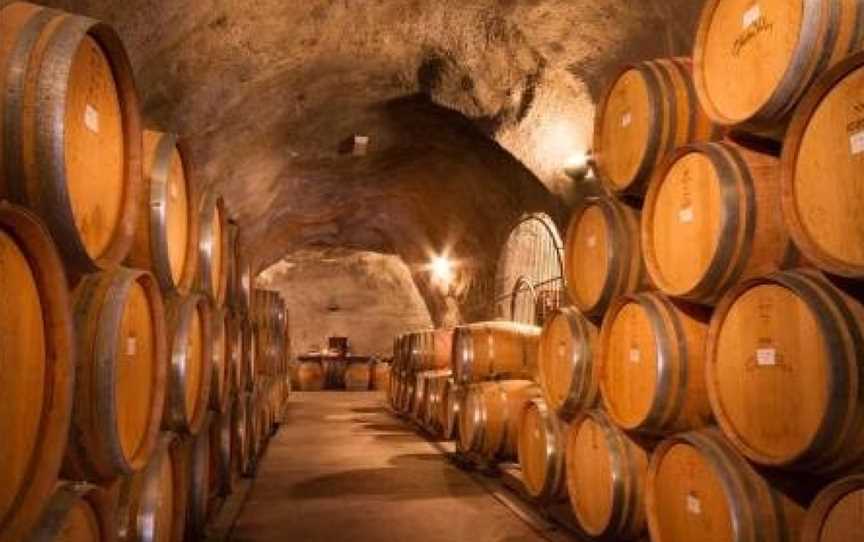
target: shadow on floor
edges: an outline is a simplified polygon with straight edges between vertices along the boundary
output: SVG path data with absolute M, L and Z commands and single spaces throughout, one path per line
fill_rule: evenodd
M 416 465 L 419 463 L 430 463 L 428 462 L 441 463 L 446 462 L 446 458 L 441 453 L 419 453 L 417 454 L 406 454 L 395 456 L 389 459 L 388 463 L 395 466 L 407 466 Z
M 402 424 L 394 424 L 376 423 L 364 422 L 363 426 L 356 430 L 365 432 L 368 431 L 391 432 L 410 433 L 414 431 L 411 428 Z
M 462 472 L 433 469 L 419 469 L 415 471 L 407 467 L 364 469 L 351 470 L 319 476 L 292 485 L 282 497 L 289 499 L 342 499 L 357 495 L 390 499 L 399 501 L 459 497 L 481 494 L 485 491 L 478 485 L 466 479 Z M 258 498 L 266 498 L 266 493 L 260 490 Z M 413 471 L 407 477 L 405 471 Z

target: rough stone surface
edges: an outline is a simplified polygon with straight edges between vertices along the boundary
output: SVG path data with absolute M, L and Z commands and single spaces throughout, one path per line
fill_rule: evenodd
M 509 225 L 525 211 L 547 210 L 561 222 L 578 191 L 562 172 L 563 162 L 590 147 L 594 105 L 603 85 L 624 62 L 689 52 L 701 0 L 233 0 L 45 0 L 50 5 L 107 20 L 117 28 L 128 47 L 139 84 L 142 106 L 149 125 L 184 135 L 197 178 L 223 192 L 262 268 L 288 253 L 337 247 L 400 255 L 413 270 L 433 252 L 449 247 L 460 258 L 469 259 L 472 279 L 490 275 Z M 414 275 L 437 323 L 452 314 L 444 300 Z M 366 156 L 352 156 L 351 144 L 356 133 L 371 138 Z M 476 312 L 465 307 L 467 297 L 456 299 L 464 319 Z
M 290 308 L 291 345 L 296 355 L 326 347 L 328 336 L 345 336 L 350 338 L 353 352 L 362 355 L 390 356 L 392 352 L 392 338 L 399 334 L 432 326 L 429 312 L 412 279 L 411 272 L 398 256 L 370 252 L 331 250 L 314 258 L 296 258 L 290 262 L 279 262 L 263 273 L 259 279 L 259 286 L 279 290 Z

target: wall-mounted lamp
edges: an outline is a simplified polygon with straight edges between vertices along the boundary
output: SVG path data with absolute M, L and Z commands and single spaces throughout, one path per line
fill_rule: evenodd
M 593 164 L 593 157 L 590 150 L 585 152 L 572 154 L 565 162 L 564 167 L 564 172 L 569 176 L 575 180 L 580 181 L 586 178 L 592 172 Z

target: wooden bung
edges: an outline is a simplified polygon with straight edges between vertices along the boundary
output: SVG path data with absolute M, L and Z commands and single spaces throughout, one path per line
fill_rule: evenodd
M 822 490 L 810 506 L 805 520 L 801 542 L 847 542 L 853 540 L 864 540 L 864 475 L 859 474 L 838 480 Z
M 184 162 L 176 136 L 159 132 L 145 131 L 143 136 L 144 168 L 144 194 L 139 203 L 138 222 L 131 251 L 126 261 L 130 267 L 150 270 L 154 273 L 163 292 L 189 295 L 197 273 L 199 226 L 195 204 L 198 199 L 198 193 Z
M 84 483 L 63 482 L 59 484 L 51 497 L 45 502 L 41 517 L 36 526 L 25 539 L 31 542 L 112 542 L 116 540 L 113 510 L 108 492 L 96 486 Z
M 719 305 L 712 320 L 707 349 L 707 385 L 713 411 L 723 431 L 743 454 L 756 463 L 770 466 L 798 468 L 813 473 L 841 472 L 864 463 L 864 397 L 859 393 L 864 375 L 864 306 L 834 286 L 824 275 L 810 269 L 777 273 L 747 282 L 731 290 Z
M 859 53 L 841 62 L 818 80 L 797 109 L 785 138 L 781 166 L 783 215 L 792 238 L 808 260 L 831 273 L 847 277 L 864 278 L 864 200 L 861 189 L 861 172 L 864 161 L 864 106 L 860 91 L 864 82 L 864 53 Z
M 477 383 L 467 389 L 466 396 L 460 411 L 459 437 L 462 449 L 473 451 L 492 461 L 511 459 L 515 459 L 518 443 L 519 422 L 522 411 L 528 402 L 541 396 L 540 389 L 530 380 L 504 380 L 502 381 Z
M 656 166 L 675 148 L 688 143 L 717 139 L 722 133 L 707 117 L 698 103 L 693 83 L 691 61 L 687 58 L 667 58 L 627 65 L 617 74 L 599 102 L 594 131 L 594 154 L 598 174 L 605 187 L 614 192 L 641 195 Z
M 209 302 L 205 297 L 195 294 L 187 297 L 172 296 L 167 303 L 167 316 L 169 335 L 169 357 L 168 384 L 166 396 L 166 404 L 163 416 L 163 428 L 183 434 L 195 435 L 199 432 L 206 416 L 212 378 L 212 329 L 211 324 L 212 312 Z
M 651 538 L 655 542 L 671 542 L 704 540 L 738 542 L 788 542 L 797 540 L 804 514 L 802 506 L 779 491 L 756 471 L 728 442 L 717 429 L 712 428 L 678 435 L 661 443 L 654 452 L 649 465 L 646 483 L 646 510 Z
M 705 347 L 708 328 L 709 313 L 701 307 L 673 301 L 659 293 L 644 293 L 619 297 L 611 306 L 602 326 L 599 339 L 600 385 L 603 402 L 611 418 L 622 428 L 652 434 L 667 434 L 701 427 L 711 422 L 711 410 L 705 386 Z
M 46 228 L 33 213 L 0 200 L 0 315 L 1 358 L 3 376 L 0 380 L 0 435 L 4 436 L 0 450 L 0 542 L 21 540 L 34 524 L 44 503 L 54 490 L 68 436 L 72 409 L 75 360 L 73 321 L 70 310 L 71 302 L 60 257 Z
M 617 296 L 649 288 L 650 284 L 642 260 L 640 245 L 639 212 L 634 208 L 615 199 L 602 197 L 591 199 L 571 216 L 565 239 L 565 259 L 564 264 L 565 280 L 570 299 L 576 307 L 592 320 L 600 320 L 611 302 Z
M 863 46 L 864 36 L 860 30 L 863 6 L 856 0 L 811 1 L 807 0 L 761 0 L 757 3 L 747 0 L 709 0 L 703 8 L 693 54 L 695 86 L 700 103 L 711 119 L 719 124 L 735 126 L 743 129 L 779 134 L 792 111 L 816 76 Z
M 544 326 L 539 344 L 538 357 L 538 379 L 549 407 L 564 419 L 571 419 L 578 413 L 594 406 L 599 398 L 598 377 L 598 362 L 595 358 L 598 329 L 576 309 L 572 307 L 564 307 L 553 313 Z
M 579 415 L 571 425 L 566 447 L 566 469 L 568 493 L 572 509 L 579 525 L 589 536 L 606 540 L 635 540 L 642 536 L 646 529 L 644 486 L 651 446 L 644 441 L 636 440 L 616 427 L 604 412 L 597 410 L 589 410 Z
M 226 299 L 228 280 L 228 260 L 230 253 L 228 249 L 227 216 L 222 196 L 210 191 L 201 198 L 200 207 L 199 248 L 199 289 L 207 295 L 216 308 L 221 308 L 224 304 Z
M 159 286 L 154 276 L 148 272 L 117 267 L 113 270 L 87 275 L 81 280 L 73 294 L 73 309 L 77 334 L 77 355 L 76 388 L 71 429 L 62 473 L 65 478 L 75 480 L 106 481 L 121 475 L 128 475 L 145 467 L 157 442 L 165 402 L 167 353 L 165 311 Z
M 0 196 L 26 205 L 43 217 L 72 276 L 112 267 L 124 261 L 132 244 L 142 196 L 141 121 L 132 70 L 121 40 L 110 26 L 96 20 L 17 1 L 0 10 L 0 121 L 5 128 L 0 138 Z
M 532 378 L 536 375 L 537 359 L 537 349 L 541 328 L 531 325 L 513 322 L 495 321 L 470 324 L 458 327 L 454 330 L 452 359 L 454 374 L 460 382 L 464 383 L 484 380 L 493 377 L 520 378 Z
M 189 454 L 188 445 L 172 432 L 163 432 L 160 436 L 159 441 L 152 459 L 146 468 L 130 477 L 122 478 L 118 482 L 116 519 L 117 539 L 121 542 L 180 542 L 184 540 L 189 485 Z
M 547 503 L 566 500 L 565 451 L 568 427 L 566 423 L 560 421 L 540 397 L 527 402 L 520 416 L 517 451 L 526 491 L 532 497 L 543 503 Z
M 744 280 L 795 264 L 797 254 L 784 226 L 781 208 L 778 160 L 772 156 L 751 151 L 729 142 L 698 144 L 680 148 L 661 166 L 648 192 L 642 214 L 642 237 L 644 260 L 651 278 L 657 287 L 669 295 L 704 304 L 713 304 L 731 286 Z

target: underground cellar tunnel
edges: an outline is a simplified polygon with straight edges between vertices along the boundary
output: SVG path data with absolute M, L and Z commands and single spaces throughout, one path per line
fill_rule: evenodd
M 0 542 L 37 541 L 445 541 L 864 542 L 864 87 L 864 4 L 858 0 L 174 0 L 0 1 Z

